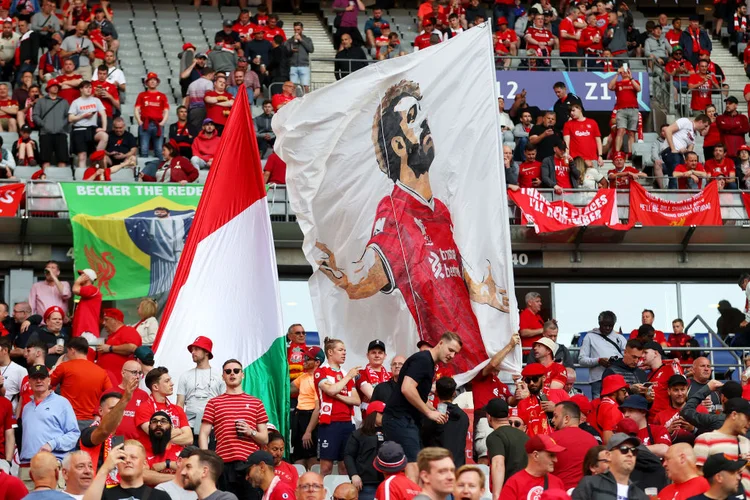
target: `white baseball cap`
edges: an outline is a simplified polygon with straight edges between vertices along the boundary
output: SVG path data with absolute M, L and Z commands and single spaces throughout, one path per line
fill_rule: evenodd
M 96 280 L 97 279 L 97 275 L 95 271 L 89 268 L 85 268 L 87 269 L 79 270 L 78 273 L 79 275 L 84 274 L 88 276 L 91 280 L 92 282 Z
M 557 352 L 558 348 L 558 346 L 555 342 L 550 339 L 546 337 L 542 337 L 534 342 L 534 344 L 538 343 L 543 345 L 550 349 L 551 353 L 552 351 L 552 356 L 555 356 Z

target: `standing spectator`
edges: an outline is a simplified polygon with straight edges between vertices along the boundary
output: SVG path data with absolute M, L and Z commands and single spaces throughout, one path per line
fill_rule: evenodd
M 506 384 L 503 383 L 498 377 L 500 373 L 500 367 L 503 361 L 520 343 L 520 337 L 516 334 L 511 336 L 511 341 L 502 349 L 493 355 L 488 362 L 477 374 L 471 382 L 472 386 L 472 396 L 474 411 L 474 425 L 476 429 L 478 423 L 485 415 L 485 407 L 492 399 L 499 398 L 514 405 L 516 404 L 516 400 Z
M 153 412 L 148 421 L 148 438 L 140 440 L 146 449 L 146 459 L 153 478 L 161 480 L 163 478 L 167 478 L 161 474 L 171 475 L 176 471 L 178 456 L 184 447 L 171 442 L 171 435 L 173 428 L 170 415 L 162 410 Z
M 601 435 L 602 443 L 606 445 L 614 433 L 617 425 L 623 419 L 623 415 L 619 408 L 627 396 L 628 384 L 621 375 L 610 375 L 603 378 L 601 382 L 601 402 L 595 413 L 595 417 L 591 423 Z
M 292 381 L 291 393 L 293 397 L 297 396 L 297 405 L 291 416 L 290 422 L 293 453 L 292 457 L 295 463 L 310 467 L 317 462 L 317 429 L 320 407 L 318 392 L 315 384 L 314 373 L 325 361 L 325 356 L 321 348 L 315 346 L 306 349 L 304 356 L 304 372 Z
M 59 262 L 51 260 L 46 263 L 44 271 L 45 280 L 34 283 L 31 288 L 29 296 L 29 303 L 32 309 L 32 314 L 41 314 L 52 306 L 57 306 L 66 311 L 68 310 L 68 301 L 71 296 L 71 290 L 68 282 L 59 280 L 60 271 Z
M 62 476 L 65 483 L 64 493 L 76 499 L 82 498 L 92 481 L 95 471 L 91 458 L 87 452 L 80 450 L 69 452 L 63 459 L 61 465 Z
M 192 43 L 188 42 L 182 45 L 182 50 L 178 55 L 180 62 L 179 69 L 181 93 L 183 99 L 186 98 L 188 86 L 193 82 L 201 77 L 201 71 L 205 66 L 207 58 L 204 54 L 199 58 L 196 54 L 196 47 Z
M 524 155 L 527 145 L 530 145 L 529 141 L 529 137 L 532 126 L 532 119 L 530 111 L 521 111 L 520 120 L 513 128 L 513 134 L 515 142 L 514 156 L 514 160 L 520 162 L 524 161 Z M 536 157 L 536 149 L 534 149 L 534 159 L 525 158 L 526 161 L 535 161 Z M 521 186 L 524 187 L 531 187 L 529 186 Z
M 740 147 L 745 144 L 746 136 L 750 129 L 750 123 L 747 116 L 738 112 L 737 108 L 738 104 L 738 99 L 732 95 L 725 99 L 726 106 L 724 112 L 716 118 L 716 125 L 721 135 L 721 141 L 726 148 L 726 155 L 733 159 L 737 158 Z
M 132 167 L 136 166 L 137 146 L 136 138 L 128 131 L 123 117 L 118 117 L 113 120 L 112 131 L 109 135 L 106 151 L 107 158 L 106 162 L 112 166 Z
M 30 403 L 23 408 L 22 419 L 27 430 L 33 430 L 24 433 L 19 456 L 21 466 L 20 477 L 29 488 L 33 483 L 29 474 L 29 464 L 33 456 L 40 452 L 50 452 L 60 461 L 65 454 L 74 449 L 79 438 L 80 433 L 72 406 L 67 399 L 54 393 L 50 388 L 50 375 L 48 370 L 43 364 L 30 367 L 28 375 L 33 396 Z
M 185 486 L 185 490 L 195 492 L 199 498 L 203 499 L 232 500 L 237 500 L 237 498 L 233 493 L 221 491 L 217 489 L 217 483 L 221 478 L 226 470 L 226 466 L 222 461 L 218 454 L 212 451 L 204 450 L 200 450 L 187 459 L 182 472 L 183 482 Z M 320 490 L 322 490 L 322 478 Z
M 33 116 L 34 122 L 39 126 L 40 132 L 39 138 L 40 144 L 40 159 L 42 168 L 47 168 L 54 160 L 59 168 L 66 166 L 68 161 L 68 147 L 67 143 L 69 103 L 59 96 L 60 84 L 54 79 L 46 83 L 48 95 L 39 99 L 34 107 Z
M 81 95 L 79 88 L 84 80 L 76 71 L 75 62 L 70 58 L 63 59 L 62 73 L 54 79 L 60 84 L 60 96 L 62 97 L 70 104 Z
M 215 37 L 213 49 L 207 53 L 208 61 L 214 71 L 218 74 L 227 74 L 233 71 L 237 67 L 238 56 L 236 52 L 231 48 L 226 47 L 224 44 L 224 36 L 222 32 L 218 32 Z
M 674 171 L 677 166 L 684 162 L 684 154 L 693 149 L 696 136 L 710 125 L 710 120 L 705 114 L 701 114 L 692 119 L 688 118 L 681 118 L 676 121 L 665 129 L 665 136 L 668 147 L 662 152 L 663 168 L 664 173 L 670 177 L 669 182 L 669 189 L 677 189 L 677 179 L 672 176 Z
M 699 431 L 710 431 L 718 429 L 724 424 L 727 414 L 723 411 L 729 399 L 742 397 L 743 391 L 742 387 L 738 382 L 732 381 L 728 381 L 723 384 L 715 380 L 709 380 L 707 384 L 690 396 L 680 412 L 680 416 L 690 423 L 699 428 Z M 721 388 L 719 397 L 721 409 L 719 413 L 715 410 L 710 414 L 698 409 L 711 394 Z
M 723 412 L 726 417 L 723 424 L 718 430 L 702 434 L 697 437 L 693 448 L 696 456 L 696 463 L 700 468 L 705 465 L 709 456 L 722 453 L 728 460 L 737 460 L 746 454 L 750 452 L 750 441 L 745 436 L 745 430 L 747 426 L 747 420 L 750 416 L 750 402 L 741 398 L 733 398 L 725 402 Z M 750 490 L 750 472 L 742 468 L 741 481 L 744 491 Z
M 95 337 L 99 337 L 100 329 L 100 314 L 102 299 L 102 295 L 98 287 L 93 284 L 97 278 L 96 273 L 90 269 L 78 270 L 79 277 L 74 283 L 72 287 L 72 293 L 80 297 L 73 320 L 72 331 L 73 336 L 77 337 L 87 333 Z
M 680 45 L 680 41 L 682 34 L 681 24 L 681 20 L 678 16 L 672 20 L 672 29 L 668 31 L 664 34 L 664 37 L 671 47 L 673 48 L 676 46 Z
M 126 361 L 133 359 L 132 355 L 136 348 L 140 346 L 142 342 L 139 333 L 132 327 L 124 324 L 124 315 L 120 310 L 113 308 L 108 308 L 103 310 L 103 325 L 109 333 L 105 343 L 97 346 L 98 358 L 96 363 L 108 373 L 113 385 L 118 385 L 122 381 L 121 376 L 122 367 Z
M 571 168 L 566 143 L 558 138 L 553 145 L 553 149 L 554 155 L 546 158 L 542 161 L 542 187 L 553 188 L 556 194 L 561 194 L 566 189 L 572 189 L 579 185 L 581 173 L 578 168 Z
M 720 89 L 721 87 L 715 76 L 708 72 L 708 63 L 705 61 L 699 61 L 696 66 L 697 71 L 688 78 L 688 89 L 691 93 L 691 109 L 694 114 L 702 114 L 707 106 L 711 104 L 713 95 L 715 89 Z
M 453 492 L 453 487 L 455 480 L 455 467 L 450 453 L 447 449 L 432 447 L 421 449 L 417 459 L 419 475 L 419 482 L 422 488 L 422 493 L 416 498 L 429 498 L 435 500 L 446 500 Z
M 254 120 L 255 131 L 261 158 L 264 158 L 269 147 L 273 147 L 276 138 L 271 125 L 272 119 L 274 114 L 272 102 L 269 100 L 264 100 L 262 108 L 263 109 L 263 113 L 255 117 Z
M 21 36 L 18 42 L 18 46 L 15 53 L 16 83 L 20 83 L 20 80 L 24 72 L 29 71 L 33 72 L 38 63 L 38 55 L 40 46 L 39 35 L 31 29 L 28 18 L 23 18 L 18 20 L 18 29 Z
M 536 292 L 528 292 L 525 297 L 526 308 L 522 310 L 519 316 L 519 332 L 521 339 L 521 344 L 524 349 L 532 347 L 535 341 L 542 337 L 544 320 L 540 314 L 542 307 L 542 302 L 541 295 Z
M 564 483 L 560 478 L 552 474 L 557 462 L 557 453 L 566 452 L 566 448 L 557 444 L 549 436 L 537 435 L 530 438 L 525 445 L 525 450 L 527 454 L 527 467 L 510 477 L 500 493 L 499 500 L 516 500 L 522 498 L 532 498 L 537 495 L 541 495 L 545 489 L 564 489 Z
M 126 439 L 138 439 L 142 437 L 140 431 L 135 424 L 135 413 L 138 407 L 150 399 L 148 394 L 143 390 L 138 388 L 142 373 L 139 363 L 133 359 L 125 362 L 121 371 L 121 377 L 122 381 L 119 385 L 112 388 L 112 392 L 122 394 L 124 398 L 132 385 L 132 396 L 125 407 L 122 418 L 114 434 L 121 435 Z
M 653 330 L 653 324 L 655 317 L 655 315 L 653 311 L 649 309 L 645 309 L 642 311 L 641 318 L 642 322 L 641 326 L 651 326 Z M 654 334 L 651 339 L 656 341 L 656 342 L 664 347 L 667 345 L 667 342 L 663 332 L 659 330 L 654 330 Z M 640 334 L 640 328 L 633 330 L 630 335 L 629 339 L 637 339 Z
M 236 360 L 227 360 L 223 366 L 223 377 L 227 391 L 222 395 L 209 400 L 204 411 L 199 438 L 200 449 L 208 449 L 209 435 L 213 427 L 216 438 L 216 452 L 224 462 L 224 469 L 222 474 L 223 482 L 229 490 L 244 499 L 250 490 L 241 469 L 245 459 L 252 453 L 268 443 L 267 415 L 262 403 L 259 399 L 244 393 L 242 389 L 242 380 L 244 376 L 242 364 Z M 185 489 L 191 489 L 187 484 Z
M 678 496 L 682 498 L 689 498 L 695 495 L 699 495 L 707 491 L 710 487 L 709 483 L 699 472 L 696 466 L 696 457 L 691 446 L 686 443 L 679 443 L 670 447 L 664 459 L 664 467 L 669 478 L 674 483 L 659 491 L 660 497 L 669 498 Z
M 263 497 L 270 500 L 295 498 L 294 493 L 295 487 L 284 481 L 275 473 L 274 458 L 268 451 L 261 450 L 257 450 L 247 457 L 247 460 L 238 468 L 238 472 L 245 472 L 247 481 L 255 488 L 260 488 L 264 493 Z
M 561 344 L 557 343 L 557 338 L 559 333 L 559 329 L 555 319 L 544 322 L 542 338 L 550 339 L 552 342 L 550 349 L 554 351 L 554 361 L 566 367 L 572 368 L 574 364 L 573 359 L 567 347 Z M 526 363 L 532 363 L 537 361 L 537 360 L 534 350 L 531 350 L 526 357 Z
M 626 342 L 623 336 L 612 331 L 618 318 L 610 311 L 603 311 L 598 318 L 599 327 L 587 333 L 583 340 L 579 356 L 579 364 L 583 367 L 588 367 L 592 390 L 592 398 L 599 397 L 601 390 L 601 382 L 603 371 L 611 365 L 610 357 L 622 357 Z
M 364 419 L 362 426 L 351 434 L 346 444 L 344 458 L 347 474 L 351 477 L 353 485 L 359 490 L 359 494 L 362 499 L 373 499 L 379 484 L 384 480 L 383 475 L 374 466 L 377 459 L 378 449 L 383 442 L 384 436 L 382 429 L 382 414 L 385 409 L 386 405 L 381 402 L 375 402 L 368 405 L 367 415 Z
M 581 32 L 585 25 L 579 21 L 580 14 L 577 6 L 572 5 L 567 8 L 567 16 L 561 20 L 559 27 L 559 46 L 560 54 L 567 69 L 569 71 L 576 67 L 576 61 L 570 57 L 578 57 L 578 43 L 581 39 Z
M 48 368 L 54 368 L 58 360 L 64 352 L 63 345 L 70 339 L 70 333 L 63 325 L 65 315 L 63 310 L 56 306 L 51 306 L 44 314 L 43 319 L 45 324 L 42 326 L 37 325 L 33 329 L 28 341 L 30 343 L 41 342 L 45 345 L 47 352 L 46 364 Z
M 742 471 L 747 464 L 747 460 L 738 460 L 734 461 L 730 460 L 722 454 L 716 454 L 709 457 L 703 467 L 703 474 L 711 487 L 703 494 L 692 497 L 692 499 L 701 500 L 719 499 L 722 500 L 740 498 L 743 494 L 738 492 L 741 476 L 740 471 Z
M 65 361 L 57 366 L 52 374 L 51 381 L 51 388 L 60 387 L 60 394 L 71 402 L 79 425 L 79 429 L 83 430 L 91 425 L 98 410 L 99 397 L 111 388 L 112 384 L 106 371 L 87 359 L 89 348 L 88 341 L 81 336 L 70 340 L 66 347 Z
M 14 63 L 14 58 L 20 37 L 18 33 L 14 31 L 13 20 L 8 18 L 2 21 L 2 32 L 0 35 L 0 76 L 6 81 L 10 81 L 13 75 Z
M 692 14 L 689 18 L 689 27 L 681 33 L 679 44 L 684 50 L 685 57 L 695 66 L 697 66 L 701 50 L 712 51 L 712 42 L 710 37 L 706 31 L 700 27 L 700 16 L 697 14 Z M 716 26 L 720 26 L 720 22 Z
M 648 500 L 649 498 L 643 491 L 631 481 L 630 477 L 635 468 L 640 441 L 636 438 L 623 433 L 619 433 L 612 436 L 606 448 L 610 456 L 609 471 L 585 476 L 574 490 L 572 496 L 572 500 L 587 500 L 595 498 L 599 500 L 618 500 L 622 499 L 635 500 Z
M 217 136 L 220 136 L 228 119 L 232 106 L 235 101 L 233 96 L 228 92 L 226 92 L 227 82 L 227 77 L 221 74 L 217 74 L 214 80 L 214 86 L 213 90 L 206 92 L 204 98 L 206 109 L 206 117 L 212 121 L 216 129 Z M 194 166 L 201 168 L 200 164 Z
M 5 392 L 4 396 L 6 400 L 12 403 L 11 416 L 18 405 L 18 397 L 24 376 L 26 375 L 26 370 L 21 366 L 11 360 L 10 353 L 12 346 L 11 339 L 6 335 L 0 339 L 0 374 L 2 374 L 2 386 Z M 0 443 L 2 443 L 2 438 L 4 430 L 0 430 Z M 0 417 L 0 425 L 5 421 Z M 0 453 L 0 457 L 2 457 L 3 453 Z
M 57 490 L 60 486 L 61 479 L 59 460 L 53 455 L 46 451 L 42 451 L 34 456 L 28 466 L 31 479 L 31 484 L 29 488 L 33 487 L 32 491 L 24 498 L 31 500 L 65 500 L 69 496 Z
M 177 394 L 177 405 L 184 409 L 194 435 L 194 442 L 197 443 L 203 415 L 206 405 L 211 398 L 217 397 L 226 391 L 226 387 L 219 372 L 211 368 L 209 361 L 213 358 L 212 350 L 213 342 L 207 337 L 199 336 L 188 348 L 196 367 L 187 371 L 180 376 Z
M 537 148 L 536 160 L 541 162 L 545 159 L 554 155 L 554 145 L 558 140 L 562 140 L 562 136 L 556 132 L 556 115 L 554 111 L 547 111 L 544 115 L 542 124 L 534 125 L 529 132 L 529 142 Z M 559 125 L 561 131 L 563 125 Z
M 570 116 L 570 108 L 574 105 L 580 105 L 582 113 L 583 111 L 583 105 L 581 99 L 575 94 L 569 93 L 566 84 L 558 80 L 553 86 L 553 89 L 558 99 L 554 104 L 553 108 L 556 119 L 554 125 L 556 131 L 561 132 L 563 128 Z
M 77 71 L 85 81 L 90 81 L 93 75 L 92 66 L 92 61 L 94 57 L 94 46 L 87 34 L 88 23 L 84 21 L 79 21 L 75 26 L 75 33 L 63 39 L 61 47 L 61 57 L 66 58 L 71 58 L 75 64 Z M 32 62 L 36 63 L 36 59 Z
M 243 79 L 242 81 L 247 92 L 251 105 L 255 103 L 255 99 L 260 95 L 261 87 L 260 79 L 258 75 L 260 72 L 260 64 L 253 63 L 252 68 L 249 66 L 247 58 L 241 56 L 238 60 L 234 75 L 235 86 L 240 85 L 238 78 L 238 72 L 242 73 Z M 232 95 L 236 97 L 236 92 L 231 92 L 228 87 L 227 89 Z
M 255 98 L 260 94 L 260 84 L 257 76 L 251 69 L 246 72 L 239 69 L 236 69 L 233 74 L 234 84 L 226 88 L 226 92 L 235 99 L 240 91 L 247 93 L 248 100 L 251 104 L 255 102 Z M 252 75 L 250 85 L 246 85 L 245 79 L 246 74 Z
M 121 107 L 119 91 L 117 85 L 107 81 L 108 67 L 102 64 L 97 67 L 97 78 L 91 83 L 94 90 L 94 95 L 101 100 L 104 106 L 108 120 L 107 123 L 111 126 L 115 111 L 119 115 Z
M 169 105 L 167 97 L 156 89 L 161 81 L 156 73 L 150 72 L 146 77 L 146 90 L 138 95 L 134 109 L 134 115 L 139 127 L 140 157 L 147 157 L 152 141 L 155 154 L 159 160 L 163 159 L 161 151 L 164 140 L 164 127 L 168 119 Z
M 684 321 L 677 317 L 672 323 L 673 332 L 670 336 L 667 342 L 667 347 L 686 347 L 693 346 L 693 339 L 688 334 L 684 332 Z M 693 364 L 693 353 L 689 351 L 670 351 L 670 357 L 680 360 L 682 365 L 689 365 Z M 694 346 L 698 347 L 699 345 L 696 340 Z M 723 147 L 719 150 L 723 152 Z
M 633 24 L 633 17 L 627 4 L 620 4 L 619 8 L 619 12 L 611 11 L 608 14 L 608 22 L 603 34 L 603 44 L 611 53 L 613 57 L 618 58 L 615 62 L 618 67 L 624 61 L 619 58 L 627 57 L 627 35 L 629 27 Z
M 162 367 L 156 367 L 149 371 L 145 378 L 145 383 L 151 395 L 147 400 L 137 407 L 135 415 L 135 425 L 140 431 L 139 440 L 145 439 L 149 431 L 149 423 L 153 414 L 158 411 L 165 411 L 170 417 L 172 422 L 171 443 L 182 446 L 193 444 L 193 435 L 186 416 L 182 408 L 171 403 L 168 398 L 173 395 L 174 384 L 166 368 Z
M 631 339 L 627 341 L 622 356 L 615 356 L 617 359 L 609 363 L 607 367 L 602 374 L 602 378 L 606 377 L 612 374 L 622 375 L 628 384 L 631 392 L 635 394 L 642 393 L 646 394 L 643 385 L 647 380 L 647 374 L 641 369 L 638 366 L 643 355 L 643 344 L 636 339 Z
M 269 440 L 266 449 L 273 457 L 274 473 L 283 481 L 292 487 L 292 489 L 296 489 L 298 481 L 298 471 L 293 465 L 288 462 L 283 460 L 284 455 L 286 451 L 286 440 L 278 431 L 269 431 Z M 370 464 L 373 463 L 371 459 Z
M 191 163 L 197 169 L 209 169 L 213 162 L 214 156 L 218 150 L 221 141 L 216 131 L 216 126 L 212 118 L 208 117 L 203 120 L 202 132 L 194 139 L 192 145 L 192 154 Z
M 192 156 L 192 144 L 194 137 L 189 129 L 188 118 L 188 109 L 184 106 L 179 106 L 177 109 L 177 121 L 169 126 L 169 141 L 175 141 L 179 147 L 179 155 L 188 157 Z
M 335 75 L 337 80 L 341 79 L 358 70 L 368 66 L 367 57 L 362 46 L 352 46 L 352 36 L 348 33 L 341 34 L 341 45 L 336 54 L 335 69 Z
M 564 389 L 549 389 L 545 387 L 545 380 L 546 368 L 539 363 L 532 363 L 525 366 L 521 373 L 524 380 L 517 382 L 516 400 L 520 400 L 517 406 L 519 416 L 527 425 L 526 433 L 530 436 L 541 434 L 551 434 L 551 429 L 549 420 L 554 409 L 554 404 L 569 399 L 569 397 Z
M 407 475 L 414 479 L 418 476 L 416 462 L 420 447 L 419 430 L 418 424 L 423 416 L 439 423 L 446 423 L 447 417 L 426 404 L 432 385 L 437 363 L 449 363 L 461 349 L 463 343 L 456 333 L 445 332 L 436 346 L 416 353 L 409 357 L 402 368 L 397 390 L 392 395 L 384 412 L 383 425 L 387 439 L 398 442 L 403 446 L 408 460 Z
M 487 403 L 486 410 L 488 424 L 493 430 L 486 438 L 487 457 L 490 467 L 492 490 L 492 497 L 497 498 L 500 494 L 504 484 L 508 479 L 527 466 L 527 456 L 525 452 L 525 445 L 529 438 L 525 432 L 509 423 L 509 408 L 507 402 L 500 398 L 494 398 Z
M 156 301 L 150 298 L 141 299 L 137 310 L 140 320 L 133 326 L 141 336 L 144 345 L 147 344 L 153 344 L 158 328 L 158 321 L 155 316 L 158 308 Z
M 383 365 L 386 356 L 385 345 L 381 340 L 373 340 L 368 345 L 368 351 L 367 353 L 368 363 L 360 372 L 357 381 L 355 385 L 364 409 L 366 409 L 366 403 L 370 401 L 374 389 L 381 383 L 388 381 L 391 375 Z
M 273 47 L 271 41 L 267 40 L 265 36 L 267 28 L 266 29 L 260 28 L 253 33 L 253 38 L 245 43 L 245 55 L 248 60 L 255 61 L 257 57 L 261 59 L 258 63 L 268 66 L 270 62 L 270 53 Z
M 626 133 L 628 134 L 628 151 L 632 156 L 633 152 L 633 145 L 635 141 L 635 134 L 638 129 L 638 121 L 639 117 L 638 94 L 641 90 L 641 86 L 639 81 L 632 78 L 631 69 L 622 67 L 618 70 L 617 74 L 610 82 L 608 86 L 610 90 L 615 91 L 616 98 L 615 109 L 617 113 L 616 118 L 616 123 L 617 133 L 615 147 L 616 152 L 622 151 L 623 139 Z
M 446 424 L 438 424 L 433 421 L 424 422 L 421 428 L 421 440 L 424 446 L 436 446 L 448 449 L 454 457 L 454 464 L 459 467 L 464 465 L 466 457 L 466 437 L 469 427 L 469 419 L 465 412 L 453 402 L 456 390 L 456 382 L 450 377 L 442 377 L 435 382 L 438 411 L 448 416 Z
M 340 50 L 341 44 L 341 36 L 345 33 L 349 34 L 353 41 L 354 47 L 360 47 L 366 45 L 358 28 L 358 12 L 367 10 L 364 4 L 361 0 L 334 0 L 332 6 L 333 10 L 336 14 L 336 30 L 333 41 L 335 50 Z M 297 25 L 303 23 L 294 22 L 295 36 L 297 33 Z M 305 85 L 305 84 L 295 80 L 295 83 Z M 313 44 L 310 40 L 310 48 Z M 312 53 L 312 49 L 307 51 Z M 295 67 L 294 62 L 291 67 Z M 292 77 L 293 82 L 295 77 Z
M 107 68 L 107 74 L 106 81 L 117 86 L 118 91 L 123 99 L 122 102 L 124 102 L 124 94 L 126 90 L 126 79 L 123 71 L 116 66 L 116 55 L 114 50 L 105 50 L 104 64 Z M 98 73 L 94 78 L 94 80 L 98 80 Z
M 580 465 L 583 461 L 588 450 L 598 444 L 597 440 L 588 432 L 579 427 L 581 419 L 581 409 L 572 401 L 557 403 L 553 415 L 553 425 L 556 430 L 549 436 L 558 444 L 566 448 L 566 453 L 558 457 L 558 461 L 555 465 L 554 472 L 564 482 L 566 490 L 575 487 L 584 475 Z
M 653 421 L 660 412 L 669 408 L 668 382 L 673 375 L 682 375 L 682 371 L 679 365 L 668 364 L 668 365 L 663 364 L 662 360 L 664 355 L 662 346 L 653 341 L 644 344 L 644 355 L 642 361 L 643 367 L 650 370 L 648 381 L 652 384 L 649 388 L 649 392 L 653 393 L 653 401 L 649 413 L 649 421 Z
M 563 136 L 571 157 L 575 158 L 580 156 L 590 165 L 597 161 L 598 166 L 603 166 L 602 143 L 598 124 L 593 119 L 587 118 L 583 115 L 583 110 L 580 105 L 574 104 L 569 107 L 570 120 L 565 123 L 563 130 Z
M 193 446 L 187 446 L 179 453 L 177 461 L 177 468 L 173 478 L 170 482 L 161 483 L 155 487 L 155 490 L 163 491 L 167 493 L 172 500 L 198 500 L 197 494 L 193 491 L 188 492 L 185 488 L 185 479 L 182 474 L 188 459 L 192 456 L 197 454 L 199 450 Z
M 671 58 L 666 65 L 665 70 L 672 78 L 676 90 L 680 93 L 687 93 L 687 83 L 690 76 L 693 72 L 694 68 L 691 62 L 683 57 L 683 50 L 681 46 L 677 45 L 672 48 Z
M 314 53 L 314 46 L 312 40 L 303 33 L 303 24 L 300 22 L 294 22 L 294 36 L 284 43 L 284 48 L 289 63 L 290 71 L 290 79 L 293 84 L 303 86 L 305 93 L 308 93 L 310 89 L 310 63 L 309 54 Z M 353 32 L 360 33 L 356 27 L 356 13 L 355 15 L 354 32 L 346 31 L 351 35 Z M 349 3 L 347 3 L 346 11 L 351 11 L 354 7 Z M 340 39 L 334 41 L 334 46 L 338 49 L 340 43 Z M 339 27 L 335 36 L 340 38 L 340 33 L 343 28 Z M 359 35 L 359 45 L 362 44 L 361 35 Z M 345 0 L 335 0 L 335 3 L 341 2 Z M 361 0 L 355 1 L 361 4 Z
M 378 450 L 377 458 L 373 463 L 374 468 L 380 472 L 385 476 L 385 480 L 380 483 L 375 494 L 375 498 L 380 499 L 390 498 L 397 499 L 409 499 L 417 496 L 420 492 L 419 486 L 408 478 L 403 471 L 407 465 L 407 461 L 406 456 L 402 448 L 398 443 L 391 441 L 387 441 L 382 444 Z M 298 493 L 298 499 L 303 500 L 303 499 Z M 305 497 L 304 500 L 312 500 Z
M 537 188 L 542 185 L 541 174 L 541 162 L 536 161 L 537 151 L 536 147 L 532 143 L 527 143 L 524 149 L 524 160 L 519 166 L 518 181 L 520 187 L 527 188 Z M 523 116 L 530 116 L 526 111 Z
M 91 95 L 93 90 L 91 82 L 85 81 L 80 84 L 81 96 L 72 102 L 68 114 L 68 120 L 72 124 L 71 143 L 71 153 L 78 155 L 78 168 L 85 168 L 88 154 L 90 154 L 95 150 L 105 150 L 108 139 L 106 111 L 100 99 Z M 102 127 L 97 126 L 97 116 L 100 121 Z

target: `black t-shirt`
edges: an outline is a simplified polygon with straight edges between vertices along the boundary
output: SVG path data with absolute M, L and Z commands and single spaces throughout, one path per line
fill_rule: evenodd
M 527 465 L 528 457 L 525 448 L 526 443 L 529 439 L 528 435 L 524 432 L 512 426 L 507 425 L 499 427 L 489 434 L 486 439 L 487 453 L 488 458 L 491 462 L 493 457 L 497 456 L 501 456 L 505 457 L 505 478 L 507 479 L 517 472 L 524 469 Z
M 538 143 L 536 144 L 537 152 L 536 161 L 542 162 L 546 158 L 554 155 L 553 145 L 558 141 L 562 141 L 561 137 L 557 134 L 554 134 L 543 139 Z M 529 132 L 529 137 L 537 135 L 541 135 L 549 128 L 555 129 L 552 127 L 547 127 L 543 125 L 534 125 Z
M 137 146 L 135 137 L 129 132 L 126 130 L 122 136 L 118 136 L 112 133 L 109 136 L 107 147 L 108 152 L 128 153 L 133 148 Z
M 148 500 L 172 500 L 168 493 L 159 490 L 155 490 L 145 485 L 137 488 L 123 488 L 119 485 L 109 488 L 105 488 L 101 498 L 104 500 L 121 500 L 125 499 L 130 500 L 144 500 L 146 492 L 150 490 Z
M 564 101 L 559 99 L 554 103 L 553 109 L 556 115 L 556 121 L 555 130 L 561 131 L 569 118 L 570 107 L 575 104 L 581 105 L 583 107 L 581 99 L 576 95 L 572 93 L 569 93 Z M 536 161 L 539 161 L 538 156 Z
M 426 402 L 430 393 L 435 372 L 435 363 L 429 350 L 415 353 L 407 359 L 402 368 L 399 377 L 398 384 L 386 405 L 385 414 L 395 417 L 401 417 L 409 415 L 418 423 L 421 417 L 421 412 L 412 405 L 401 392 L 402 383 L 405 377 L 409 377 L 417 383 L 417 390 L 422 401 Z

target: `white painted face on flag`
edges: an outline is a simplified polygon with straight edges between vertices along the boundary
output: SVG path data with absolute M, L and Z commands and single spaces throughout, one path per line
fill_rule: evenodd
M 422 107 L 420 102 L 412 96 L 404 96 L 394 108 L 394 111 L 402 113 L 403 117 L 401 126 L 404 134 L 409 141 L 415 145 L 420 145 L 424 148 L 425 152 L 432 147 L 431 135 L 427 119 L 427 113 Z

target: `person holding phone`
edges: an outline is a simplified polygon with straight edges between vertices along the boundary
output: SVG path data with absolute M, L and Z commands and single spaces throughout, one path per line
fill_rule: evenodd
M 59 262 L 50 259 L 45 265 L 44 272 L 44 280 L 36 282 L 31 288 L 28 301 L 31 306 L 32 314 L 42 314 L 49 308 L 53 306 L 59 306 L 63 311 L 68 311 L 68 302 L 72 295 L 69 282 L 59 280 L 60 272 Z

